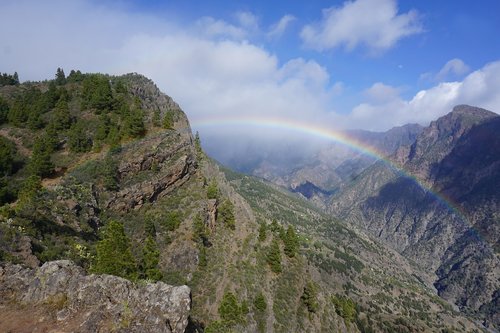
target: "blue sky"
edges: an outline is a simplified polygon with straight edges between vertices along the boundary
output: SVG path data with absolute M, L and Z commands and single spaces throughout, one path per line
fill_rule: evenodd
M 425 124 L 450 111 L 453 105 L 465 103 L 500 111 L 500 19 L 500 2 L 492 0 L 468 1 L 419 1 L 375 0 L 333 1 L 152 1 L 51 0 L 42 2 L 33 0 L 14 0 L 0 2 L 0 72 L 18 71 L 22 80 L 39 80 L 52 77 L 57 67 L 120 74 L 128 72 L 139 72 L 153 79 L 164 92 L 172 96 L 186 112 L 194 125 L 211 118 L 264 117 L 284 118 L 336 128 L 359 128 L 383 130 L 410 122 Z

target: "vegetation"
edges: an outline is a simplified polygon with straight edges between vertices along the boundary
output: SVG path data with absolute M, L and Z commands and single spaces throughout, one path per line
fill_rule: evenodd
M 356 305 L 350 298 L 346 297 L 338 296 L 339 295 L 335 296 L 332 296 L 331 300 L 333 305 L 334 305 L 336 313 L 342 317 L 347 322 L 352 322 L 355 320 L 356 316 Z
M 218 208 L 218 213 L 217 218 L 219 223 L 220 221 L 223 225 L 232 230 L 235 230 L 235 226 L 234 206 L 230 200 L 226 199 Z
M 137 279 L 137 269 L 135 261 L 131 251 L 131 247 L 129 238 L 125 234 L 123 223 L 111 219 L 103 229 L 101 233 L 101 240 L 96 244 L 97 253 L 95 262 L 92 268 L 93 272 L 100 274 L 110 274 L 133 280 Z
M 162 274 L 158 268 L 160 253 L 156 242 L 152 236 L 149 234 L 144 243 L 144 246 L 142 252 L 142 273 L 144 278 L 154 281 L 162 280 Z
M 292 226 L 289 226 L 286 232 L 284 239 L 284 250 L 285 254 L 289 257 L 294 257 L 297 253 L 299 245 L 299 241 L 297 236 Z
M 302 302 L 303 302 L 307 309 L 310 313 L 316 313 L 318 310 L 319 306 L 317 300 L 317 286 L 313 283 L 314 282 L 308 281 L 304 287 L 302 296 L 301 297 Z
M 274 273 L 281 273 L 282 269 L 281 260 L 281 252 L 279 244 L 277 239 L 275 238 L 274 238 L 269 249 L 268 248 L 267 258 L 267 262 Z

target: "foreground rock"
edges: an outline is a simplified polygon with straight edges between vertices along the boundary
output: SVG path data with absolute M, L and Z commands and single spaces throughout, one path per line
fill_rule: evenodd
M 71 332 L 174 332 L 184 332 L 187 325 L 191 302 L 190 297 L 190 289 L 186 286 L 171 286 L 161 282 L 144 285 L 138 285 L 118 277 L 107 275 L 85 275 L 83 269 L 66 260 L 46 262 L 39 269 L 31 269 L 16 265 L 8 265 L 0 268 L 0 331 L 19 332 L 36 331 L 28 319 L 23 317 L 23 313 L 28 314 L 26 310 L 32 308 L 37 311 L 44 309 L 44 317 L 37 312 L 35 326 L 44 327 L 44 331 Z

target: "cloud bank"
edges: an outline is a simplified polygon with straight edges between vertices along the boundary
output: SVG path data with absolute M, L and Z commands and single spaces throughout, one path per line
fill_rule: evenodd
M 305 26 L 300 34 L 305 46 L 321 51 L 344 46 L 348 50 L 352 50 L 357 47 L 363 46 L 376 53 L 387 50 L 392 47 L 402 38 L 422 32 L 423 28 L 417 12 L 413 10 L 399 15 L 396 0 L 357 0 L 345 2 L 342 7 L 333 7 L 323 10 L 323 18 L 318 22 Z
M 0 3 L 4 19 L 0 21 L 0 71 L 19 72 L 21 80 L 39 80 L 53 77 L 56 67 L 114 74 L 139 72 L 153 79 L 161 89 L 180 103 L 196 129 L 198 124 L 214 119 L 235 118 L 285 118 L 293 121 L 335 128 L 359 128 L 383 130 L 410 122 L 426 123 L 450 111 L 455 104 L 468 103 L 496 111 L 500 111 L 500 62 L 494 62 L 470 73 L 461 81 L 440 82 L 408 99 L 401 97 L 401 89 L 377 81 L 362 94 L 362 101 L 351 110 L 335 110 L 332 106 L 342 95 L 345 87 L 316 60 L 302 58 L 280 59 L 263 46 L 251 42 L 249 36 L 259 29 L 259 18 L 248 12 L 237 13 L 233 23 L 211 17 L 203 17 L 189 24 L 178 23 L 168 17 L 162 18 L 128 12 L 121 8 L 112 8 L 81 0 L 40 2 L 19 0 L 11 3 Z M 326 10 L 324 20 L 317 29 L 330 27 L 330 17 L 336 17 L 345 31 L 335 26 L 333 31 L 343 31 L 332 45 L 356 46 L 363 44 L 379 49 L 391 46 L 399 39 L 421 30 L 415 13 L 398 14 L 394 1 L 381 0 L 373 1 L 360 0 L 346 3 L 343 7 Z M 467 73 L 468 67 L 457 59 L 451 59 L 437 75 L 447 76 Z M 199 128 L 203 137 L 229 135 L 232 130 L 226 127 Z M 241 136 L 248 134 L 247 140 L 273 135 L 264 129 L 249 129 L 245 131 L 232 128 Z M 271 30 L 279 35 L 294 18 L 284 15 Z M 362 27 L 353 26 L 348 15 L 372 16 Z M 368 30 L 375 22 L 382 27 L 373 42 L 368 42 Z M 279 139 L 289 138 L 288 133 Z M 347 38 L 349 30 L 353 38 Z

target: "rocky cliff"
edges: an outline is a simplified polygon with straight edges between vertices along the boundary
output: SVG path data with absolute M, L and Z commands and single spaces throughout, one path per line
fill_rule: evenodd
M 334 198 L 330 207 L 331 213 L 363 228 L 427 270 L 436 274 L 435 285 L 441 295 L 469 313 L 477 313 L 490 325 L 499 327 L 498 307 L 500 268 L 498 249 L 500 194 L 497 185 L 500 178 L 499 131 L 499 116 L 483 109 L 466 106 L 458 106 L 449 114 L 431 123 L 417 138 L 411 146 L 400 148 L 392 157 L 394 163 L 403 169 L 403 173 L 381 162 L 366 170 L 357 181 Z
M 68 260 L 48 262 L 36 269 L 24 268 L 18 265 L 7 265 L 0 268 L 0 331 L 5 332 L 49 331 L 66 332 L 140 332 L 183 333 L 187 325 L 191 303 L 190 290 L 187 286 L 171 286 L 161 282 L 138 285 L 118 277 L 107 275 L 86 275 L 82 269 Z M 33 311 L 33 315 L 29 315 L 28 311 Z

